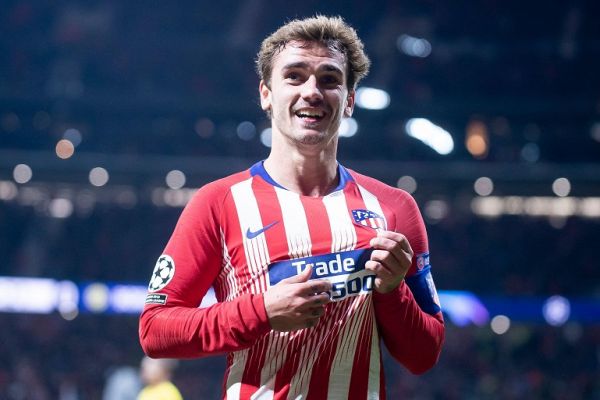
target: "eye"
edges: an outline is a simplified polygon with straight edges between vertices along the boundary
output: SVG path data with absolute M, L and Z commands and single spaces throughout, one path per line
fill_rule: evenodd
M 301 81 L 301 77 L 302 78 L 300 74 L 296 72 L 290 72 L 285 75 L 286 80 L 293 82 L 297 82 Z
M 340 79 L 335 75 L 325 75 L 320 79 L 321 83 L 322 84 L 328 86 L 336 86 L 340 84 Z

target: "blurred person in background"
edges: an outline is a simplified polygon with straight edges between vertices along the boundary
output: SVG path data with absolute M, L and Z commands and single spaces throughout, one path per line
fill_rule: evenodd
M 177 361 L 170 359 L 153 359 L 149 357 L 144 357 L 141 363 L 140 374 L 142 381 L 146 386 L 142 389 L 136 400 L 182 400 L 182 396 L 178 389 L 171 381 L 174 369 L 177 367 Z
M 431 369 L 438 359 L 444 337 L 444 323 L 430 269 L 428 240 L 423 220 L 415 200 L 407 193 L 350 170 L 337 163 L 338 132 L 342 118 L 353 115 L 356 85 L 367 74 L 370 63 L 355 30 L 340 18 L 319 16 L 287 23 L 263 41 L 257 60 L 261 106 L 272 121 L 272 144 L 270 156 L 247 170 L 211 183 L 200 189 L 184 210 L 172 236 L 155 266 L 140 323 L 140 341 L 146 353 L 152 357 L 188 358 L 228 353 L 224 388 L 228 399 L 270 398 L 357 399 L 385 398 L 380 342 L 381 338 L 394 358 L 416 375 Z M 197 308 L 210 286 L 214 287 L 218 303 L 203 309 Z
M 136 400 L 139 393 L 142 387 L 139 371 L 136 368 L 128 366 L 121 366 L 110 370 L 108 374 L 103 392 L 102 400 Z

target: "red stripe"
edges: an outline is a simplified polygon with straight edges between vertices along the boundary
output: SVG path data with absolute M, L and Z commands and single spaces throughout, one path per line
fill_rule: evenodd
M 270 261 L 276 259 L 287 258 L 288 252 L 287 240 L 281 238 L 285 238 L 285 230 L 281 208 L 275 190 L 273 186 L 265 183 L 262 179 L 255 177 L 252 182 L 252 189 L 257 202 L 263 228 L 275 222 L 277 222 L 262 233 L 265 237 Z M 249 349 L 249 353 L 242 379 L 243 384 L 241 394 L 241 398 L 249 398 L 261 385 L 261 374 L 264 367 L 269 344 L 269 335 Z M 268 282 L 268 272 L 261 277 L 256 279 L 266 279 Z
M 331 244 L 332 240 L 331 229 L 327 212 L 324 204 L 321 198 L 313 198 L 305 196 L 301 196 L 301 201 L 305 211 L 312 245 L 312 255 L 317 255 L 329 253 L 331 252 Z
M 289 249 L 287 243 L 282 211 L 274 186 L 267 183 L 260 177 L 255 177 L 252 184 L 253 191 L 257 200 L 263 226 L 266 227 L 270 224 L 277 222 L 264 232 L 271 262 L 286 259 L 288 258 Z
M 361 306 L 369 308 L 366 311 L 366 315 L 360 327 L 359 336 L 357 341 L 352 370 L 348 398 L 350 400 L 361 400 L 366 398 L 368 386 L 370 355 L 372 336 L 373 313 L 371 308 L 368 303 Z M 370 299 L 366 301 L 372 301 Z
M 307 399 L 323 399 L 327 398 L 328 393 L 331 368 L 336 354 L 338 350 L 337 344 L 339 339 L 340 332 L 342 328 L 342 324 L 334 324 L 334 326 L 329 328 L 325 333 L 325 338 L 323 342 L 320 346 L 320 353 L 316 360 L 312 371 Z M 335 313 L 331 321 L 337 321 L 343 319 L 342 315 L 346 314 L 348 307 L 350 303 L 350 299 L 346 299 L 338 303 L 331 303 L 327 305 L 326 312 L 328 314 Z
M 274 390 L 277 395 L 276 399 L 283 399 L 287 398 L 290 388 L 290 384 L 292 377 L 296 374 L 299 363 L 302 350 L 304 343 L 303 344 L 304 334 L 300 334 L 293 339 L 289 341 L 287 346 L 286 359 L 277 373 L 275 381 L 275 388 Z M 293 332 L 289 333 L 293 335 Z

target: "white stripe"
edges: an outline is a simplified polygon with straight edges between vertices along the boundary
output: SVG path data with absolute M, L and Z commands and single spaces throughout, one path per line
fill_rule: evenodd
M 331 320 L 326 323 L 322 323 L 315 327 L 306 329 L 302 331 L 307 337 L 304 339 L 297 338 L 296 340 L 303 340 L 303 348 L 301 354 L 301 359 L 298 365 L 298 368 L 290 383 L 290 391 L 288 395 L 289 399 L 296 398 L 305 399 L 308 394 L 310 382 L 312 375 L 314 363 L 321 352 L 323 347 L 323 337 L 327 335 L 330 331 L 332 322 Z
M 241 350 L 243 351 L 233 352 L 233 359 L 232 363 L 227 380 L 226 386 L 227 400 L 236 400 L 240 399 L 240 392 L 242 380 L 243 373 L 245 369 L 246 362 L 249 350 Z
M 246 235 L 248 230 L 255 232 L 263 228 L 260 212 L 256 198 L 252 189 L 252 178 L 251 178 L 231 186 L 231 190 L 237 212 L 241 230 L 242 240 L 250 274 L 251 290 L 254 293 L 261 293 L 266 290 L 265 275 L 270 259 L 264 233 L 260 234 L 252 239 L 248 239 Z
M 277 373 L 280 369 L 286 358 L 287 352 L 287 347 L 289 335 L 288 332 L 281 332 L 271 331 L 268 336 L 268 340 L 265 358 L 265 364 L 262 369 L 261 374 L 261 386 L 258 391 L 264 396 L 269 394 L 269 389 L 274 390 L 274 385 Z M 270 397 L 259 397 L 262 399 L 273 398 L 273 392 L 271 392 Z
M 380 203 L 376 196 L 360 185 L 357 184 L 358 187 L 364 202 L 367 209 L 376 213 L 383 218 L 384 225 L 382 229 L 387 230 L 387 221 L 384 214 Z
M 297 258 L 310 256 L 312 248 L 310 234 L 306 214 L 299 195 L 290 191 L 275 186 L 275 190 L 278 198 L 282 213 L 288 245 L 290 258 Z
M 257 389 L 257 391 L 249 398 L 252 400 L 271 400 L 274 396 L 274 392 L 275 376 L 272 376 L 270 380 L 265 384 Z
M 323 200 L 328 216 L 332 235 L 332 243 L 331 252 L 337 252 L 351 250 L 355 248 L 357 239 L 355 230 L 350 217 L 348 210 L 344 192 L 341 190 L 332 193 L 324 197 Z
M 368 387 L 367 400 L 378 400 L 380 397 L 380 357 L 379 336 L 376 323 L 372 323 L 371 349 L 370 354 L 369 376 L 368 381 Z M 372 298 L 369 300 L 372 316 L 372 318 L 375 318 L 373 309 Z
M 347 398 L 349 392 L 350 380 L 353 368 L 354 357 L 357 345 L 359 334 L 359 330 L 365 317 L 370 310 L 368 306 L 369 301 L 367 295 L 361 295 L 350 299 L 352 302 L 346 313 L 343 329 L 339 333 L 339 340 L 336 348 L 337 350 L 331 367 L 328 390 L 329 396 L 333 398 Z
M 240 294 L 237 280 L 235 274 L 235 269 L 231 262 L 231 258 L 229 254 L 228 249 L 226 245 L 223 231 L 221 229 L 222 244 L 223 256 L 222 269 L 219 275 L 217 282 L 219 282 L 222 289 L 221 294 L 224 298 L 225 301 L 229 301 L 235 298 Z

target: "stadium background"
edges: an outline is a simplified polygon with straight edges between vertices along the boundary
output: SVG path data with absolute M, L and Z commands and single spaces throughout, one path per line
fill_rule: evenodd
M 137 367 L 143 354 L 137 340 L 137 309 L 141 292 L 187 198 L 200 185 L 246 167 L 268 155 L 268 122 L 259 108 L 253 61 L 261 39 L 287 19 L 320 13 L 341 15 L 356 27 L 374 64 L 362 86 L 386 91 L 366 91 L 340 142 L 341 163 L 414 193 L 428 225 L 434 274 L 448 322 L 446 344 L 438 367 L 421 377 L 414 377 L 386 358 L 388 397 L 420 399 L 600 399 L 600 278 L 597 251 L 600 233 L 600 8 L 598 2 L 428 1 L 306 1 L 301 4 L 263 0 L 154 2 L 6 1 L 1 5 L 0 22 L 0 399 L 100 399 L 110 373 L 123 366 Z M 188 399 L 219 397 L 224 359 L 214 357 L 181 363 L 174 380 Z

